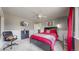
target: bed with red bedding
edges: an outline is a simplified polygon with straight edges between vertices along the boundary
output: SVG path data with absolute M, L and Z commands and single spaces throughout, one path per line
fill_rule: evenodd
M 54 48 L 56 41 L 58 38 L 57 30 L 55 29 L 49 29 L 51 30 L 45 29 L 44 32 L 31 35 L 30 40 L 36 40 L 38 42 L 36 43 L 41 42 L 44 44 L 40 46 L 44 46 L 43 45 L 45 46 L 45 44 L 49 46 L 49 50 L 53 51 L 54 49 Z M 48 33 L 48 31 L 49 31 L 49 32 Z

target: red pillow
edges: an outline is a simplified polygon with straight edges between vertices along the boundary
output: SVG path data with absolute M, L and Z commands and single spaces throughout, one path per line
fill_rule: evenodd
M 50 33 L 56 33 L 58 31 L 56 29 L 52 29 L 51 28 Z
M 50 33 L 50 30 L 46 29 L 44 29 L 44 33 Z
M 56 29 L 52 29 L 51 31 L 50 29 L 50 33 L 56 34 L 57 38 L 58 37 L 57 30 Z
M 45 28 L 43 32 L 40 32 L 40 34 L 45 34 L 47 30 Z

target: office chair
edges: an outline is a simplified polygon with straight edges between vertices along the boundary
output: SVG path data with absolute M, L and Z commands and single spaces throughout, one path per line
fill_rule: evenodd
M 9 47 L 12 47 L 10 48 L 11 50 L 13 45 L 17 45 L 17 43 L 13 43 L 13 40 L 14 42 L 17 38 L 17 36 L 15 37 L 11 31 L 4 31 L 3 33 L 3 37 L 4 41 L 9 42 L 11 43 L 9 44 L 5 47 L 2 49 L 4 50 Z

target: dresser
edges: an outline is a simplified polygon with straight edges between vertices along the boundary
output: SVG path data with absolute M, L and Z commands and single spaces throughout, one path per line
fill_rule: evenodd
M 29 30 L 22 30 L 21 33 L 21 39 L 24 39 L 29 38 Z

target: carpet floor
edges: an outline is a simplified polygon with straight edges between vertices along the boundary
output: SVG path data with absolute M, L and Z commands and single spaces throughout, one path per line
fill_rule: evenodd
M 5 48 L 5 51 L 43 51 L 43 50 L 32 43 L 29 42 L 29 39 L 26 39 L 22 40 L 18 40 L 15 42 L 19 44 L 12 47 L 14 48 L 10 49 L 10 48 L 9 46 L 6 50 Z M 54 47 L 54 51 L 63 51 L 63 49 L 59 41 L 57 41 Z

